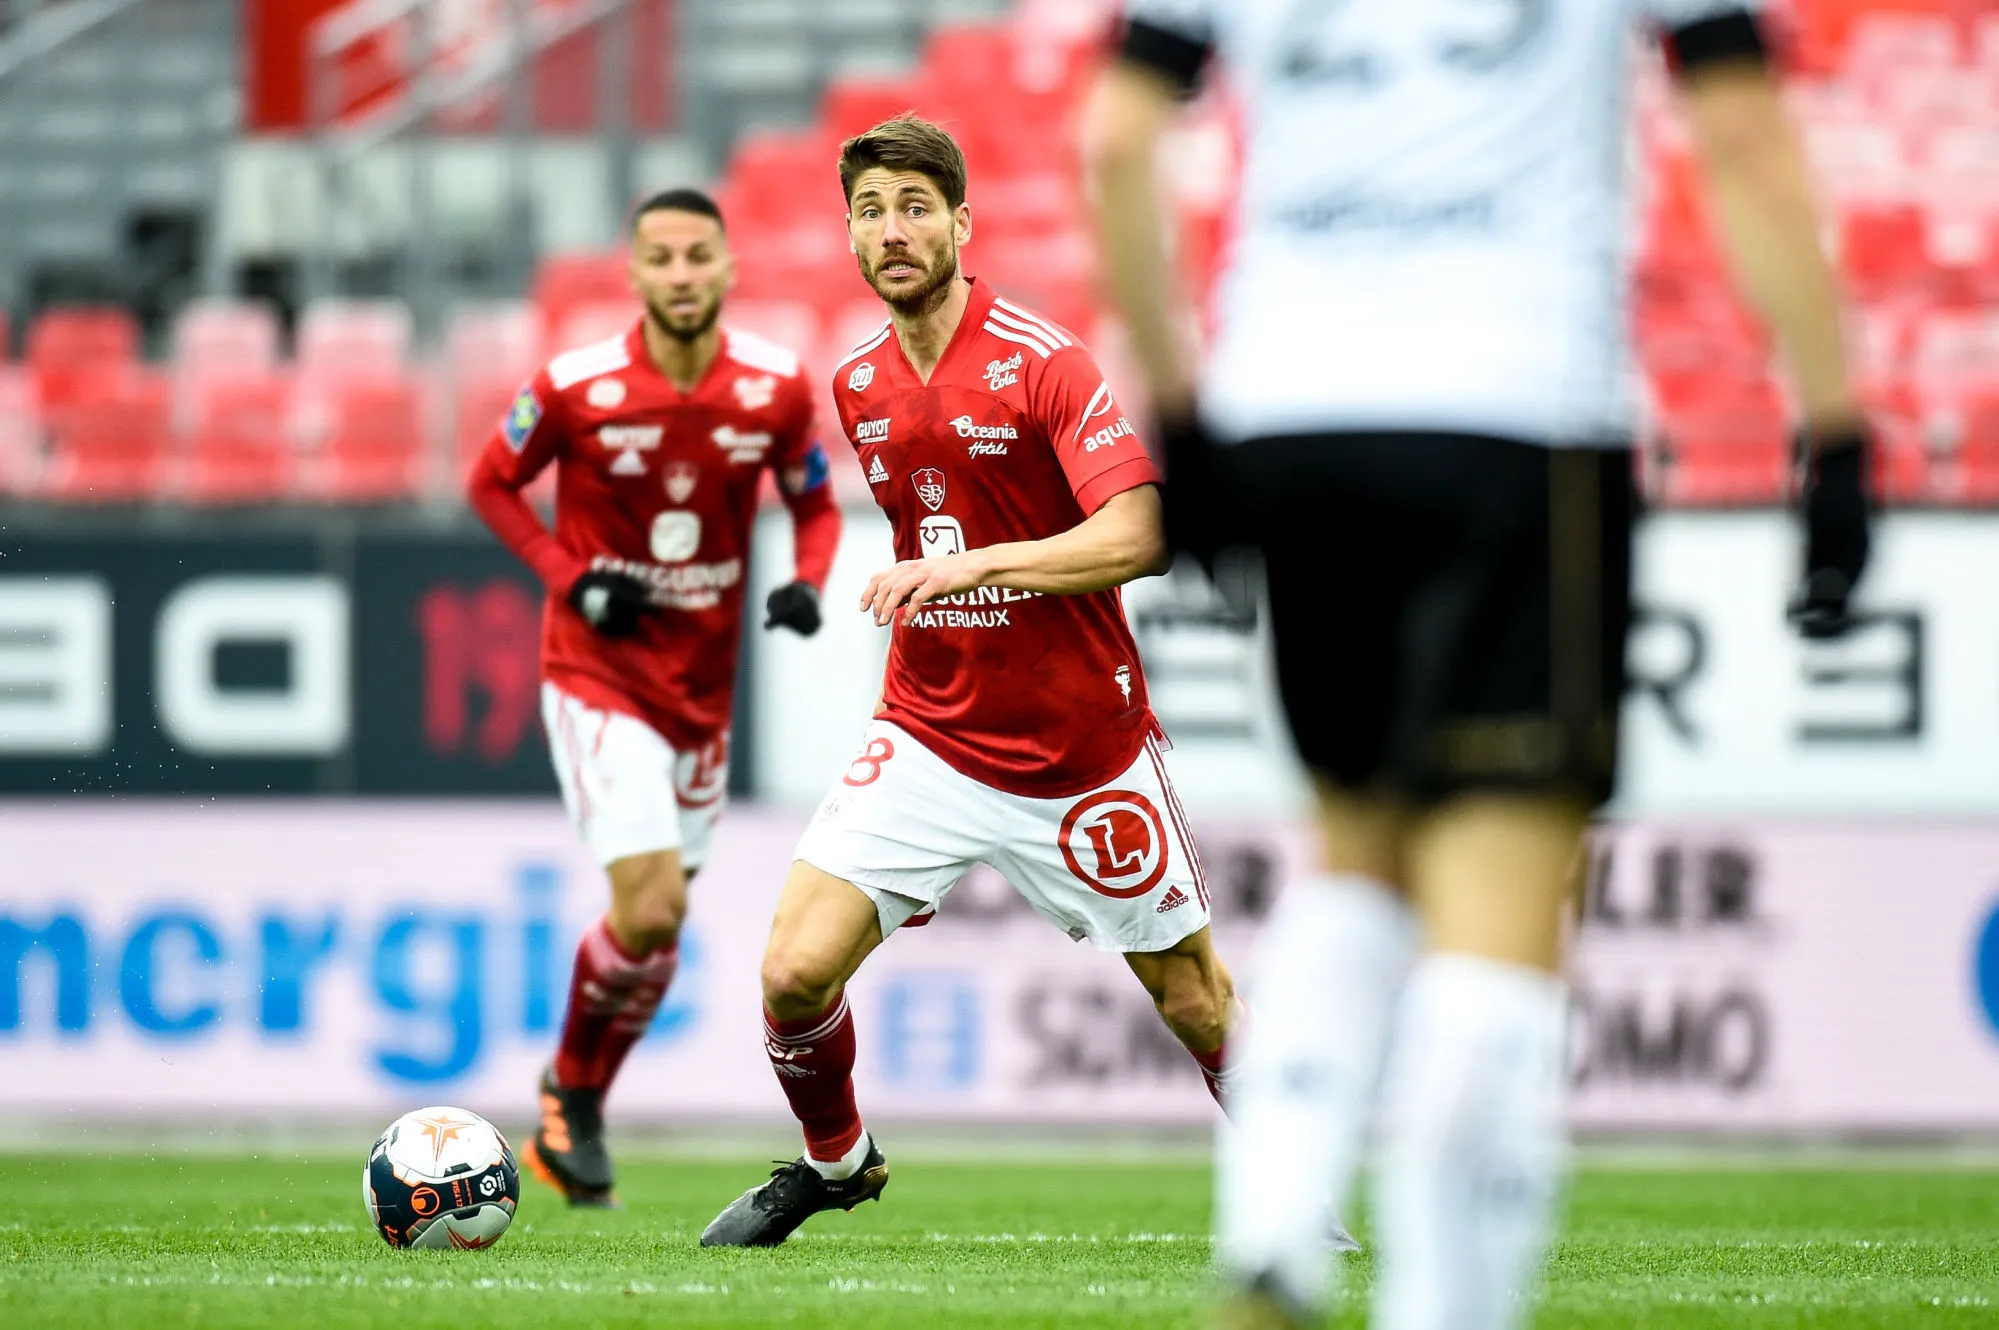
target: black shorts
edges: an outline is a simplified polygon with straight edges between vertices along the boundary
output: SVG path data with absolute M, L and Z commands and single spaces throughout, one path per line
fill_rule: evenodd
M 1168 530 L 1177 548 L 1204 554 L 1242 546 L 1262 553 L 1281 693 L 1300 754 L 1309 767 L 1338 786 L 1429 802 L 1460 793 L 1486 790 L 1568 794 L 1598 805 L 1613 792 L 1628 621 L 1634 498 L 1630 451 L 1623 448 L 1543 448 L 1501 438 L 1395 431 L 1271 437 L 1223 447 L 1186 442 L 1200 456 L 1168 457 Z

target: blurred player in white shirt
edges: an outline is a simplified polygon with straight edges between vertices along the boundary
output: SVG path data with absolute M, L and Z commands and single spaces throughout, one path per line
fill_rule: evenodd
M 1822 255 L 1799 152 L 1781 110 L 1753 0 L 1129 0 L 1119 59 L 1101 84 L 1085 133 L 1101 205 L 1106 259 L 1162 424 L 1169 542 L 1207 562 L 1231 547 L 1262 554 L 1283 700 L 1318 797 L 1326 871 L 1286 893 L 1247 988 L 1257 1016 L 1232 1067 L 1237 1095 L 1217 1152 L 1219 1249 L 1241 1326 L 1305 1325 L 1327 1302 L 1326 1226 L 1351 1193 L 1370 1118 L 1386 1132 L 1377 1169 L 1375 1324 L 1385 1330 L 1501 1330 L 1523 1321 L 1565 1170 L 1566 989 L 1561 979 L 1562 918 L 1587 817 L 1613 788 L 1630 576 L 1629 356 L 1623 324 L 1624 104 L 1634 31 L 1657 34 L 1682 91 L 1735 268 L 1787 353 L 1811 450 L 1804 497 L 1806 577 L 1792 614 L 1809 635 L 1841 633 L 1869 550 L 1868 434 L 1845 374 L 1835 284 Z M 1249 133 L 1236 240 L 1219 286 L 1215 337 L 1198 376 L 1176 333 L 1184 324 L 1164 259 L 1152 161 L 1162 128 L 1213 59 L 1225 68 Z

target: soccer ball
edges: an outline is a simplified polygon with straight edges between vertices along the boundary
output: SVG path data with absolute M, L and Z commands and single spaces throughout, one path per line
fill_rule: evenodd
M 363 1197 L 378 1233 L 393 1247 L 472 1250 L 492 1246 L 511 1224 L 521 1190 L 515 1154 L 502 1134 L 482 1117 L 459 1108 L 439 1106 L 420 1109 L 394 1121 L 374 1144 L 363 1176 Z

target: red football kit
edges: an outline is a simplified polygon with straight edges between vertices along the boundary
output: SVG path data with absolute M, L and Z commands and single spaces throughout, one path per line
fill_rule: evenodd
M 926 386 L 909 363 L 889 324 L 856 349 L 834 372 L 833 399 L 874 496 L 890 520 L 898 559 L 931 557 L 995 544 L 1048 538 L 1073 528 L 1119 492 L 1159 481 L 1159 474 L 1091 356 L 1070 333 L 973 282 L 967 310 Z M 1063 596 L 983 587 L 924 606 L 912 625 L 895 618 L 879 717 L 903 727 L 959 772 L 999 790 L 1038 798 L 1091 791 L 1127 770 L 1157 727 L 1118 590 Z
M 693 391 L 684 393 L 653 366 L 638 323 L 625 336 L 557 355 L 524 387 L 475 468 L 469 489 L 473 504 L 499 537 L 536 571 L 548 589 L 542 647 L 544 679 L 590 706 L 637 717 L 683 752 L 701 748 L 729 727 L 751 532 L 763 473 L 772 470 L 795 523 L 797 577 L 822 589 L 840 534 L 839 512 L 831 496 L 825 456 L 812 437 L 813 404 L 797 355 L 758 336 L 724 328 L 718 353 Z M 593 569 L 627 572 L 647 586 L 651 605 L 634 636 L 614 640 L 598 634 L 566 601 L 575 579 Z M 519 492 L 552 462 L 558 469 L 554 533 L 544 529 Z

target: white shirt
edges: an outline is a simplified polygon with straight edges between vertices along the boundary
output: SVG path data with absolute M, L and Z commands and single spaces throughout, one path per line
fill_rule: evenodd
M 1671 29 L 1756 7 L 1757 0 L 1126 0 L 1130 19 L 1213 48 L 1244 111 L 1247 143 L 1235 241 L 1217 288 L 1216 333 L 1200 381 L 1204 421 L 1221 440 L 1333 430 L 1442 430 L 1491 434 L 1551 445 L 1611 443 L 1629 437 L 1634 393 L 1626 314 L 1626 89 L 1632 74 L 1634 28 L 1643 21 Z

